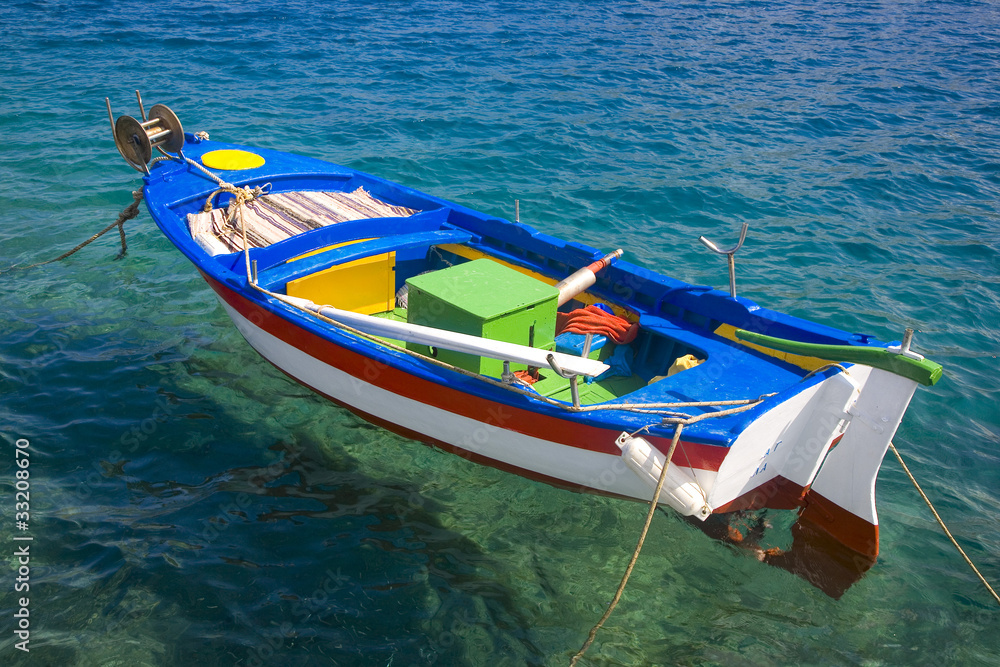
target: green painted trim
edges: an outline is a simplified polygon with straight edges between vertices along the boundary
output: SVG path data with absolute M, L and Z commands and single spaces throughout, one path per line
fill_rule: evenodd
M 773 349 L 800 355 L 817 357 L 822 359 L 861 364 L 888 371 L 928 386 L 935 384 L 942 377 L 943 369 L 941 365 L 926 359 L 918 360 L 894 353 L 884 348 L 842 345 L 813 344 L 772 337 L 739 329 L 734 333 L 738 339 Z

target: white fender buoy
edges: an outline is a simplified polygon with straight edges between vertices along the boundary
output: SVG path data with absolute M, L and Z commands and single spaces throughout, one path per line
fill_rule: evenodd
M 681 514 L 687 516 L 694 516 L 703 521 L 712 513 L 706 501 L 706 494 L 694 478 L 673 463 L 668 468 L 658 503 L 665 503 Z M 667 457 L 642 437 L 632 437 L 627 433 L 622 433 L 616 441 L 616 445 L 621 449 L 623 459 L 627 466 L 654 491 L 657 485 Z

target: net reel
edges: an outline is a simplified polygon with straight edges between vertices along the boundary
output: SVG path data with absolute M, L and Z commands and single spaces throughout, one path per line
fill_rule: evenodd
M 148 119 L 144 111 L 140 94 L 136 91 L 142 122 L 126 114 L 114 120 L 109 99 L 105 98 L 116 146 L 122 156 L 129 165 L 140 172 L 149 173 L 148 165 L 151 159 L 154 147 L 162 154 L 167 155 L 166 151 L 179 154 L 184 144 L 184 134 L 180 121 L 174 112 L 165 105 L 157 104 L 150 108 Z

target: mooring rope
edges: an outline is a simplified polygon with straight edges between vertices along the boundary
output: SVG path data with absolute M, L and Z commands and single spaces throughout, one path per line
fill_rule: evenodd
M 743 405 L 719 412 L 707 413 L 682 419 L 674 417 L 664 418 L 663 423 L 672 423 L 676 425 L 676 429 L 655 489 L 638 542 L 614 596 L 601 618 L 591 630 L 586 641 L 578 652 L 571 658 L 570 667 L 574 667 L 578 661 L 590 647 L 596 637 L 597 633 L 611 615 L 618 603 L 623 593 L 643 545 L 656 509 L 661 491 L 665 481 L 667 471 L 679 442 L 683 427 L 705 419 L 717 418 L 741 412 L 754 406 L 750 405 Z M 645 429 L 640 429 L 637 433 Z
M 592 628 L 584 644 L 571 660 L 570 667 L 574 667 L 578 661 L 590 647 L 596 637 L 597 633 L 611 615 L 618 603 L 623 593 L 643 545 L 656 509 L 658 505 L 658 499 L 665 481 L 668 468 L 680 439 L 684 424 L 678 421 L 669 450 L 655 489 L 638 542 L 614 596 L 601 618 Z
M 709 413 L 688 419 L 676 421 L 677 427 L 654 493 L 639 540 L 623 576 L 622 580 L 612 600 L 604 614 L 590 632 L 587 639 L 579 651 L 571 658 L 570 667 L 574 667 L 578 661 L 591 646 L 599 630 L 609 618 L 619 601 L 639 555 L 648 531 L 666 475 L 667 470 L 679 441 L 683 426 L 705 418 L 722 416 L 723 413 Z M 1000 604 L 1000 597 L 958 543 L 909 469 L 894 444 L 890 443 L 890 447 L 907 475 L 931 511 L 946 535 L 995 600 Z M 731 413 L 745 410 L 748 406 L 742 406 L 724 412 Z
M 890 447 L 896 456 L 905 472 L 933 514 L 935 518 L 949 539 L 998 604 L 1000 604 L 1000 597 L 958 543 L 915 478 L 904 461 L 894 444 L 890 442 Z
M 221 186 L 224 187 L 235 188 L 232 184 L 228 183 L 218 175 L 211 171 L 195 160 L 182 156 L 184 161 L 197 169 Z
M 122 211 L 116 221 L 67 252 L 55 258 L 25 266 L 14 265 L 4 270 L 0 274 L 16 270 L 25 270 L 52 263 L 65 259 L 102 236 L 113 228 L 117 226 L 119 231 L 122 250 L 115 258 L 118 259 L 124 257 L 127 251 L 126 239 L 123 226 L 126 221 L 135 218 L 138 214 L 140 204 L 143 198 L 142 190 L 140 189 L 132 192 L 134 202 Z
M 117 220 L 75 247 L 59 256 L 52 259 L 24 266 L 13 265 L 1 271 L 0 275 L 17 270 L 25 270 L 64 260 L 110 231 L 113 227 L 118 227 L 121 245 L 121 250 L 115 259 L 120 259 L 126 255 L 127 249 L 127 244 L 123 226 L 125 222 L 136 217 L 139 212 L 139 206 L 143 199 L 143 192 L 141 188 L 132 192 L 134 202 L 124 209 L 120 214 Z M 246 188 L 239 188 L 227 182 L 195 161 L 183 156 L 179 158 L 172 156 L 165 156 L 155 160 L 171 160 L 175 161 L 181 159 L 202 172 L 211 179 L 217 183 L 220 187 L 210 195 L 206 204 L 206 210 L 210 209 L 210 203 L 213 198 L 222 192 L 227 192 L 233 195 L 238 202 L 241 213 L 243 203 L 248 202 L 265 193 L 269 184 L 252 189 Z

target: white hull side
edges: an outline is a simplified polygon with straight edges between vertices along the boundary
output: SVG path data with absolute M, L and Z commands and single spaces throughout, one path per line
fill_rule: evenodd
M 844 437 L 834 451 L 830 452 L 812 486 L 812 491 L 874 526 L 878 524 L 875 497 L 876 480 L 883 458 L 908 406 L 917 386 L 915 381 L 878 369 L 873 369 L 856 404 L 850 408 L 851 420 Z
M 619 456 L 595 452 L 536 438 L 462 416 L 391 392 L 346 373 L 315 358 L 258 327 L 228 305 L 220 297 L 220 301 L 244 338 L 266 359 L 295 379 L 319 392 L 369 415 L 473 454 L 559 480 L 568 485 L 645 500 L 652 499 L 653 491 L 633 473 Z M 704 470 L 690 471 L 706 489 L 710 489 L 716 472 Z
M 847 411 L 858 395 L 858 386 L 863 385 L 871 370 L 868 366 L 851 366 L 850 375 L 837 374 L 803 391 L 760 416 L 740 434 L 720 468 L 716 482 L 709 499 L 711 508 L 720 507 L 780 477 L 804 489 L 811 484 L 834 439 L 842 432 L 848 417 Z

